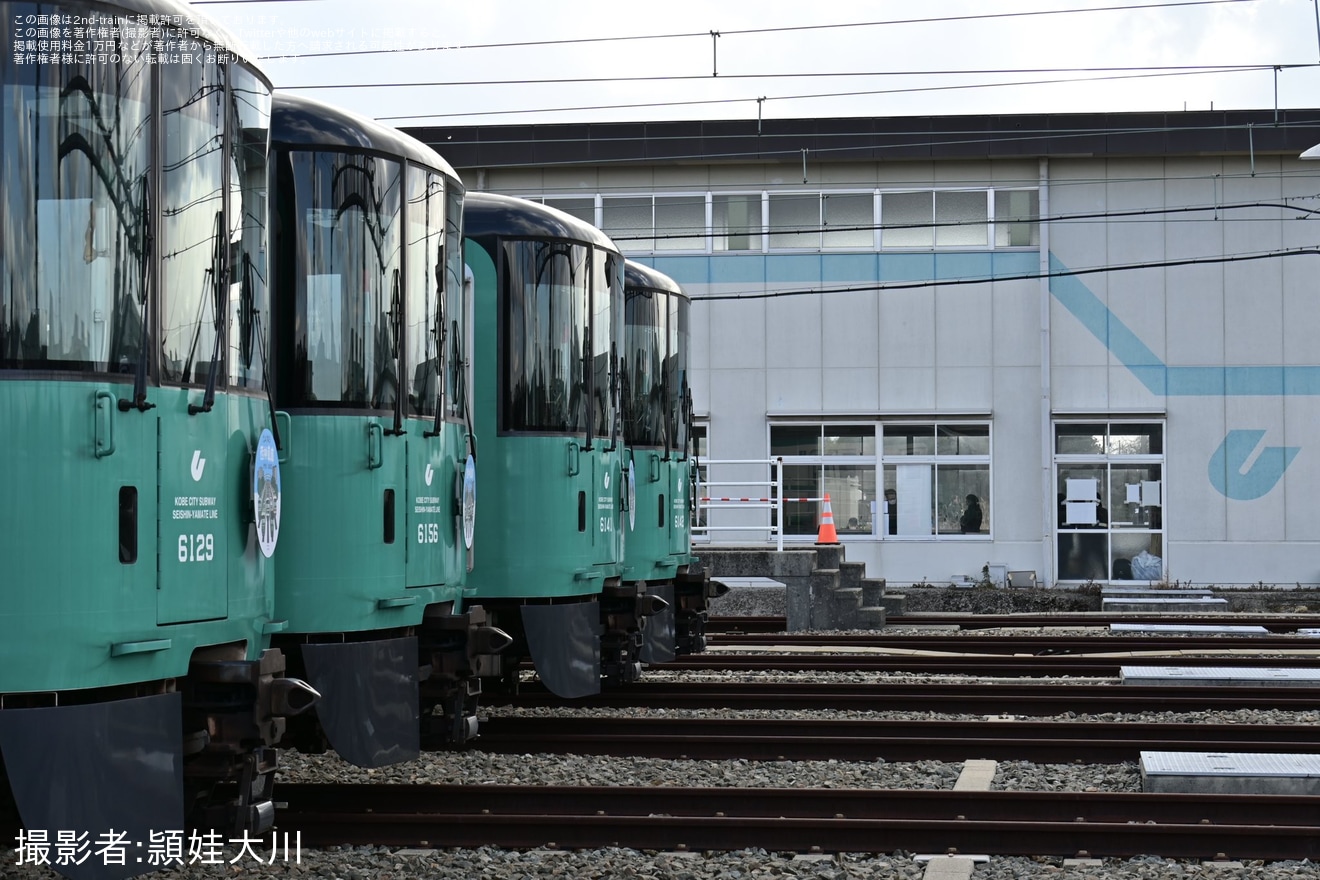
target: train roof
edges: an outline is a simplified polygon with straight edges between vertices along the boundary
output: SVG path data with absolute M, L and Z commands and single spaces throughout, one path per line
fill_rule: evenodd
M 639 288 L 674 293 L 687 298 L 680 285 L 670 277 L 649 266 L 628 259 L 624 266 L 625 288 Z
M 107 0 L 107 2 L 88 2 L 86 6 L 99 12 L 103 9 L 110 13 L 121 11 L 127 14 L 164 15 L 181 18 L 183 27 L 196 27 L 203 38 L 232 52 L 255 70 L 271 86 L 269 75 L 257 64 L 255 54 L 250 51 L 230 31 L 211 19 L 191 4 L 177 0 Z
M 458 178 L 452 167 L 437 153 L 419 141 L 393 128 L 342 108 L 313 99 L 277 91 L 274 96 L 271 126 L 271 148 L 326 148 L 375 153 L 403 158 L 415 163 L 438 170 L 454 179 Z
M 469 192 L 465 198 L 464 211 L 464 234 L 471 237 L 487 235 L 534 238 L 557 238 L 590 243 L 617 252 L 618 248 L 609 237 L 596 227 L 571 215 L 549 206 L 519 198 L 482 192 Z

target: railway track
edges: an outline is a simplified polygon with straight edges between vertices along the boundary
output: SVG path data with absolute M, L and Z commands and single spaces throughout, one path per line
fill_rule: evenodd
M 1263 753 L 1297 753 L 1313 749 L 1316 729 L 1308 725 L 1175 724 L 1013 721 L 839 720 L 622 717 L 496 717 L 484 720 L 476 747 L 483 751 L 511 754 L 556 753 L 704 760 L 768 760 L 915 761 L 919 760 L 962 761 L 970 756 L 998 760 L 1028 760 L 1038 763 L 1115 763 L 1139 760 L 1141 751 L 1213 751 Z
M 649 682 L 645 680 L 570 702 L 575 707 L 721 708 L 728 709 L 829 709 L 863 711 L 927 711 L 941 713 L 1044 715 L 1257 709 L 1313 711 L 1320 707 L 1320 688 L 1290 687 L 1176 687 L 1121 685 L 1112 682 L 1096 683 L 1083 680 L 1054 684 L 1026 684 L 995 682 L 974 684 L 777 682 L 773 681 L 733 682 L 684 681 L 678 682 Z M 566 702 L 535 683 L 523 684 L 516 695 L 489 693 L 482 698 L 485 705 L 564 706 Z
M 1121 613 L 1086 612 L 1080 613 L 1026 614 L 986 614 L 936 613 L 887 616 L 886 626 L 956 626 L 967 630 L 1001 628 L 1107 627 L 1114 623 L 1201 625 L 1221 626 L 1228 625 L 1262 626 L 1272 633 L 1296 632 L 1302 629 L 1320 629 L 1320 615 L 1242 614 L 1224 614 L 1200 617 L 1150 613 Z M 780 633 L 786 630 L 786 618 L 779 616 L 714 616 L 708 620 L 707 632 L 716 635 L 727 633 Z
M 364 845 L 455 847 L 473 846 L 587 848 L 616 846 L 640 849 L 729 851 L 758 846 L 772 852 L 824 852 L 961 851 L 1002 855 L 1045 854 L 1125 857 L 1155 852 L 1177 858 L 1303 859 L 1320 857 L 1320 797 L 1280 796 L 735 788 L 281 784 L 277 824 L 282 832 L 300 832 L 303 846 Z
M 1150 656 L 1101 657 L 1041 655 L 985 657 L 968 657 L 955 655 L 851 653 L 826 655 L 801 653 L 733 654 L 709 652 L 684 656 L 672 661 L 651 666 L 651 672 L 681 672 L 730 673 L 769 670 L 816 672 L 903 672 L 988 677 L 1060 677 L 1064 676 L 1117 677 L 1123 665 L 1231 666 L 1254 668 L 1272 668 L 1282 666 L 1305 668 L 1320 668 L 1320 656 L 1293 657 L 1282 660 L 1277 656 L 1247 656 L 1236 653 L 1230 657 L 1192 658 L 1180 656 L 1174 660 L 1166 653 Z
M 928 651 L 974 655 L 1010 654 L 1116 656 L 1141 652 L 1197 653 L 1260 652 L 1320 654 L 1320 639 L 1283 635 L 1244 637 L 1220 636 L 1082 636 L 957 634 L 945 635 L 899 635 L 879 631 L 872 633 L 726 633 L 709 637 L 709 645 L 718 647 L 783 646 L 821 648 L 840 647 L 886 649 L 897 652 Z

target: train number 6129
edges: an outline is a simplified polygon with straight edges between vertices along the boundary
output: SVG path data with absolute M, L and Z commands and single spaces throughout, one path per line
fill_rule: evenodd
M 214 559 L 214 537 L 211 533 L 191 535 L 186 533 L 180 535 L 178 541 L 178 561 L 182 563 L 210 561 Z

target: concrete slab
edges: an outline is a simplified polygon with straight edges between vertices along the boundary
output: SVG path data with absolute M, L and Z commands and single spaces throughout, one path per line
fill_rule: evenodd
M 1185 624 L 1160 623 L 1112 623 L 1109 628 L 1113 632 L 1179 633 L 1251 635 L 1266 635 L 1270 632 L 1265 626 L 1237 625 Z
M 997 762 L 993 760 L 973 759 L 964 762 L 963 768 L 954 786 L 954 791 L 990 791 L 997 769 Z
M 1140 758 L 1143 792 L 1185 793 L 1305 795 L 1312 796 L 1320 794 L 1320 755 L 1200 752 L 1142 752 Z
M 970 880 L 976 864 L 972 859 L 955 856 L 947 856 L 940 858 L 935 858 L 930 860 L 923 875 L 923 880 Z
M 975 863 L 987 863 L 991 860 L 989 854 L 975 854 L 951 853 L 945 853 L 936 854 L 917 854 L 913 855 L 913 860 L 918 863 L 957 858 L 972 860 Z
M 720 576 L 711 580 L 724 584 L 730 588 L 770 588 L 783 589 L 785 585 L 782 581 L 778 581 L 767 577 L 740 577 Z
M 1212 597 L 1212 591 L 1208 588 L 1166 589 L 1144 586 L 1107 585 L 1101 588 L 1102 597 L 1109 596 L 1129 596 L 1133 595 L 1174 598 L 1199 597 Z
M 1278 686 L 1314 687 L 1320 686 L 1320 669 L 1292 669 L 1283 667 L 1257 668 L 1196 666 L 1120 666 L 1120 679 L 1123 684 L 1154 686 Z
M 1134 597 L 1131 598 L 1102 598 L 1102 611 L 1114 613 L 1129 612 L 1202 613 L 1227 613 L 1229 601 L 1221 598 L 1172 598 L 1156 597 L 1152 598 Z

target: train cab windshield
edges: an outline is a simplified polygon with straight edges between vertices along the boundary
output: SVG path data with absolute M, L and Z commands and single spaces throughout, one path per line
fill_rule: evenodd
M 623 367 L 623 400 L 625 436 L 630 445 L 659 447 L 665 445 L 666 413 L 664 364 L 668 347 L 667 308 L 667 295 L 661 291 L 631 288 L 626 293 L 625 363 Z
M 403 183 L 400 163 L 370 156 L 335 152 L 291 151 L 278 169 L 283 191 L 293 193 L 294 204 L 282 223 L 280 248 L 297 250 L 282 257 L 296 267 L 296 326 L 293 374 L 284 377 L 292 401 L 375 409 L 393 409 L 400 386 L 399 364 L 405 296 L 434 299 L 434 275 L 429 283 L 406 284 L 402 276 L 401 204 Z M 406 336 L 424 350 L 434 324 L 406 329 Z M 429 202 L 425 197 L 426 181 L 417 181 L 423 210 Z M 436 217 L 436 240 L 443 238 L 442 217 Z M 418 248 L 431 246 L 429 234 L 423 234 Z
M 463 357 L 463 276 L 461 226 L 463 189 L 440 173 L 411 164 L 407 167 L 407 304 L 406 361 L 411 367 L 407 391 L 407 412 L 416 417 L 434 417 L 438 406 L 442 405 L 444 418 L 462 417 L 459 379 Z
M 504 427 L 509 430 L 577 433 L 589 430 L 594 437 L 607 438 L 613 436 L 616 409 L 615 378 L 610 364 L 617 355 L 617 330 L 622 309 L 622 261 L 618 256 L 585 244 L 564 241 L 506 240 L 503 244 L 503 268 L 507 291 L 505 362 L 506 385 Z
M 686 297 L 667 291 L 631 286 L 626 291 L 625 348 L 622 385 L 623 417 L 627 442 L 634 446 L 663 447 L 682 458 L 687 447 L 689 421 L 686 404 L 688 397 L 687 371 L 690 302 Z
M 75 64 L 52 62 L 27 64 L 26 54 L 15 49 L 4 54 L 3 114 L 0 118 L 0 155 L 3 159 L 4 224 L 0 260 L 0 364 L 8 368 L 132 373 L 140 352 L 146 227 L 143 217 L 146 175 L 150 162 L 151 124 L 150 69 L 126 39 L 114 40 L 119 62 Z M 25 21 L 29 14 L 80 10 L 74 6 L 0 3 L 5 22 Z M 15 25 L 16 40 L 23 30 Z
M 682 458 L 688 455 L 691 420 L 691 394 L 689 382 L 690 332 L 690 300 L 684 296 L 671 295 L 668 302 L 669 316 L 668 352 L 665 362 L 667 393 L 666 405 L 670 443 L 675 454 Z
M 138 39 L 136 21 L 82 4 L 0 3 L 0 13 L 13 25 L 14 45 L 6 52 L 0 137 L 5 225 L 0 230 L 0 366 L 11 369 L 135 374 L 150 327 L 146 319 L 159 307 L 160 378 L 183 384 L 203 384 L 217 362 L 228 385 L 262 386 L 260 314 L 265 311 L 265 158 L 271 99 L 269 87 L 230 54 L 173 26 L 156 26 L 160 38 L 199 46 L 194 58 L 159 58 L 154 39 Z M 88 39 L 82 52 L 41 53 L 40 21 L 105 21 L 105 38 Z M 154 107 L 151 80 L 161 75 L 162 105 Z M 153 250 L 161 256 L 160 296 L 152 270 Z M 159 128 L 164 154 L 153 163 L 152 140 Z M 217 119 L 227 134 L 217 134 Z

